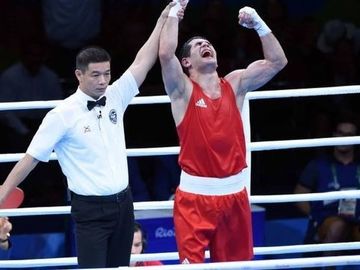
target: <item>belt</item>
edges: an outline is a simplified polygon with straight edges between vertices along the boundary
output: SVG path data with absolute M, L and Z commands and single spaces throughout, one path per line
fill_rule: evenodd
M 128 193 L 129 189 L 128 187 L 118 193 L 110 195 L 103 195 L 105 196 L 98 195 L 100 196 L 94 195 L 80 195 L 70 191 L 71 195 L 71 199 L 73 199 L 91 202 L 120 202 L 124 200 L 125 199 Z
M 246 180 L 243 173 L 239 172 L 238 174 L 227 177 L 222 178 L 208 177 L 204 177 L 191 175 L 182 170 L 181 173 L 180 180 L 179 189 L 183 191 L 196 194 L 212 196 L 219 195 L 227 195 L 237 193 L 243 190 L 246 186 Z

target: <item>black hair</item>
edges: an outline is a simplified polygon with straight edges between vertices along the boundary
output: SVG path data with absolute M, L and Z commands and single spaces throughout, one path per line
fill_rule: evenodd
M 147 237 L 146 233 L 142 228 L 141 224 L 137 222 L 135 222 L 134 225 L 134 233 L 139 232 L 141 232 L 142 240 L 141 238 L 142 244 L 142 248 L 141 253 L 142 253 L 146 250 L 147 246 Z
M 108 52 L 104 49 L 100 47 L 94 46 L 84 48 L 77 54 L 76 59 L 76 69 L 78 69 L 84 72 L 87 70 L 89 64 L 91 63 L 110 62 L 111 58 Z
M 201 39 L 208 40 L 208 39 L 202 36 L 193 36 L 184 43 L 179 53 L 179 60 L 182 61 L 182 59 L 190 56 L 191 47 L 190 42 L 195 39 Z M 188 68 L 183 67 L 184 72 L 188 75 L 189 75 Z
M 190 42 L 195 39 L 201 39 L 208 40 L 208 39 L 202 36 L 194 36 L 187 40 L 183 45 L 180 51 L 179 56 L 180 60 L 182 60 L 182 59 L 190 56 L 190 51 L 191 47 Z

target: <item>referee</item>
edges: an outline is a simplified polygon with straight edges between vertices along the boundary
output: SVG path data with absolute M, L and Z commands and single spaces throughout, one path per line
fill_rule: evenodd
M 0 188 L 0 204 L 13 189 L 22 182 L 40 161 L 47 162 L 54 149 L 63 172 L 67 178 L 68 187 L 71 192 L 71 213 L 75 223 L 75 229 L 78 263 L 80 268 L 99 268 L 125 266 L 129 265 L 134 229 L 134 218 L 132 197 L 128 185 L 128 173 L 126 149 L 124 136 L 123 117 L 125 111 L 132 98 L 139 93 L 138 89 L 157 59 L 160 33 L 170 9 L 174 4 L 170 3 L 163 11 L 157 22 L 153 31 L 148 39 L 137 54 L 134 61 L 121 77 L 111 84 L 110 56 L 104 49 L 97 47 L 89 47 L 82 50 L 77 54 L 75 74 L 79 82 L 78 88 L 74 94 L 67 98 L 47 114 L 43 120 L 24 156 L 14 167 L 3 184 Z

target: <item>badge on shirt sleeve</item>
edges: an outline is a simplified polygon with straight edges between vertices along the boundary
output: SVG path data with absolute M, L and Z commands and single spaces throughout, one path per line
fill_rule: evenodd
M 113 110 L 110 110 L 109 114 L 109 118 L 112 123 L 115 124 L 117 123 L 117 114 L 115 109 L 111 109 Z

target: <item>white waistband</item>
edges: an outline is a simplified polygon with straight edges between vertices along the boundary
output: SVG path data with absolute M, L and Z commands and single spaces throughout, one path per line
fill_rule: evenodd
M 179 189 L 182 191 L 192 193 L 203 195 L 224 195 L 233 194 L 243 190 L 246 186 L 246 182 L 241 172 L 235 175 L 223 178 L 206 177 L 194 176 L 189 174 L 184 171 L 181 172 Z

